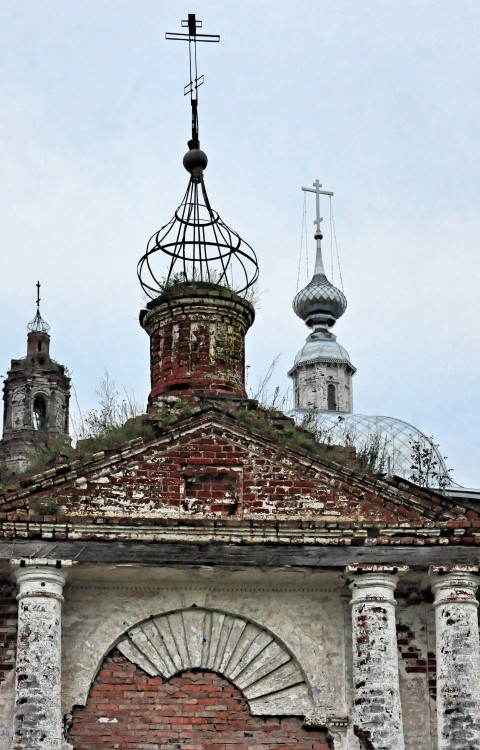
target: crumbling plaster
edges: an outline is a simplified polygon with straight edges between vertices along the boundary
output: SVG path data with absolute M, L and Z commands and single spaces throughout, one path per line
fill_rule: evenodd
M 190 608 L 194 606 L 233 614 L 252 622 L 273 635 L 293 654 L 304 674 L 312 694 L 312 705 L 340 711 L 346 707 L 345 662 L 345 618 L 348 611 L 348 592 L 341 574 L 308 575 L 268 572 L 189 570 L 150 569 L 147 574 L 134 566 L 122 568 L 117 566 L 99 577 L 95 568 L 75 570 L 66 589 L 63 619 L 63 712 L 67 715 L 75 704 L 85 705 L 92 682 L 105 656 L 126 632 L 151 616 Z M 277 706 L 280 713 L 293 713 L 287 698 Z
M 92 683 L 105 656 L 127 631 L 153 615 L 195 607 L 226 612 L 253 622 L 276 637 L 293 655 L 302 669 L 311 691 L 312 708 L 307 711 L 306 722 L 315 725 L 328 718 L 331 736 L 335 738 L 334 750 L 360 750 L 359 740 L 354 736 L 351 707 L 353 702 L 350 593 L 342 572 L 330 570 L 213 568 L 203 566 L 183 568 L 125 565 L 78 565 L 71 568 L 64 591 L 65 601 L 62 608 L 62 714 L 68 716 L 73 706 L 85 704 Z M 428 685 L 433 671 L 420 667 L 435 650 L 435 625 L 429 575 L 411 571 L 402 577 L 397 593 L 397 626 L 407 639 L 399 650 L 400 690 L 406 750 L 437 750 L 436 729 L 436 704 Z M 0 750 L 10 750 L 14 684 L 12 670 L 0 687 Z M 288 714 L 292 709 L 288 702 L 277 710 Z

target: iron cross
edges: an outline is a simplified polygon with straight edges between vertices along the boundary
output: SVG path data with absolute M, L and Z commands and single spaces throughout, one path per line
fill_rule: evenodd
M 316 234 L 321 235 L 321 229 L 320 225 L 324 218 L 320 216 L 320 195 L 332 196 L 335 194 L 332 192 L 321 190 L 322 186 L 317 178 L 313 184 L 313 188 L 308 188 L 302 187 L 302 191 L 315 193 L 316 197 L 316 217 L 313 224 L 316 224 Z
M 165 36 L 167 40 L 173 40 L 188 41 L 189 47 L 189 59 L 190 81 L 184 88 L 184 95 L 190 94 L 191 107 L 192 111 L 192 139 L 188 144 L 190 148 L 199 148 L 198 123 L 198 89 L 204 82 L 204 75 L 198 76 L 197 65 L 197 52 L 196 47 L 197 41 L 202 42 L 220 42 L 220 35 L 197 33 L 198 29 L 202 28 L 202 21 L 198 21 L 195 14 L 188 14 L 188 18 L 181 21 L 182 28 L 188 28 L 188 33 L 171 33 L 167 32 Z M 192 52 L 192 43 L 193 45 L 193 55 Z
M 40 299 L 40 286 L 41 286 L 39 281 L 38 280 L 36 285 L 37 289 L 37 298 L 36 302 L 37 306 L 37 314 L 39 314 Z

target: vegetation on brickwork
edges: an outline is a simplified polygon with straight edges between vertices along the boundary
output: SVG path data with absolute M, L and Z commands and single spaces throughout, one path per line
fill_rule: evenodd
M 175 397 L 166 397 L 163 403 L 150 418 L 143 414 L 131 415 L 124 423 L 119 424 L 120 414 L 125 413 L 126 407 L 118 402 L 118 395 L 114 389 L 114 384 L 106 374 L 100 390 L 100 402 L 98 408 L 88 413 L 82 420 L 82 431 L 74 446 L 60 438 L 41 448 L 33 458 L 25 471 L 13 473 L 5 464 L 0 464 L 0 492 L 13 488 L 21 480 L 43 473 L 60 465 L 76 460 L 83 460 L 98 452 L 116 450 L 139 437 L 145 441 L 149 441 L 171 424 L 193 413 L 188 401 Z M 128 405 L 127 414 L 131 409 L 132 401 Z M 48 507 L 44 512 L 54 513 Z
M 160 295 L 166 293 L 182 286 L 194 287 L 201 284 L 211 284 L 238 294 L 234 285 L 230 285 L 225 277 L 218 272 L 210 270 L 208 279 L 201 278 L 197 269 L 193 269 L 193 278 L 182 272 L 172 274 L 168 277 L 164 277 L 160 280 L 159 287 Z M 257 309 L 259 305 L 259 294 L 257 284 L 253 285 L 239 295 L 252 304 Z M 221 283 L 218 281 L 223 277 Z
M 255 409 L 239 409 L 235 414 L 236 418 L 242 423 L 259 433 L 259 434 L 281 446 L 295 450 L 299 449 L 308 453 L 312 458 L 333 461 L 338 463 L 352 465 L 350 454 L 343 447 L 334 445 L 324 444 L 317 442 L 313 434 L 295 425 L 293 419 L 287 417 L 281 412 L 273 408 L 260 407 Z
M 45 516 L 46 515 L 50 515 L 54 516 L 58 514 L 60 510 L 61 506 L 58 501 L 54 498 L 41 498 L 43 499 L 38 499 L 34 502 L 33 507 L 36 514 Z
M 445 471 L 441 470 L 436 455 L 436 451 L 439 447 L 431 438 L 410 439 L 412 465 L 410 467 L 412 473 L 409 480 L 422 487 L 429 488 L 439 488 L 444 491 L 451 482 L 450 473 L 450 468 Z
M 45 472 L 56 467 L 74 460 L 82 460 L 93 454 L 103 451 L 116 450 L 138 437 L 142 438 L 147 441 L 153 438 L 155 433 L 153 425 L 145 419 L 137 418 L 130 418 L 124 425 L 107 429 L 103 434 L 78 440 L 74 447 L 60 438 L 43 447 L 39 451 L 32 459 L 26 470 L 20 473 L 8 470 L 6 466 L 0 466 L 0 492 L 5 491 L 13 487 L 22 480 Z

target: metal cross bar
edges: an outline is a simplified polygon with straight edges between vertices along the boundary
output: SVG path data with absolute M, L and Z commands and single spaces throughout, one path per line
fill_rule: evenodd
M 317 233 L 320 233 L 320 224 L 323 219 L 320 215 L 320 195 L 332 196 L 335 194 L 329 191 L 321 190 L 322 186 L 317 179 L 313 184 L 313 188 L 308 188 L 302 187 L 302 191 L 315 193 L 316 197 L 316 218 L 313 223 L 316 224 L 317 229 Z
M 40 296 L 40 286 L 41 286 L 39 281 L 38 280 L 36 285 L 37 289 L 37 298 L 36 302 L 37 306 L 37 313 L 39 313 L 39 308 L 41 299 Z
M 197 41 L 207 42 L 211 42 L 211 43 L 220 41 L 220 35 L 200 34 L 195 34 L 195 35 L 183 33 L 167 32 L 164 37 L 168 40 L 191 41 L 194 35 Z
M 196 45 L 197 41 L 202 42 L 220 42 L 220 35 L 197 33 L 198 29 L 202 28 L 202 21 L 197 21 L 195 14 L 188 14 L 188 19 L 181 21 L 182 28 L 188 28 L 188 33 L 166 33 L 165 38 L 169 40 L 189 41 L 189 57 L 190 79 L 189 83 L 184 88 L 184 95 L 190 94 L 192 114 L 192 138 L 190 148 L 199 148 L 198 129 L 198 89 L 204 82 L 204 75 L 198 76 L 197 67 L 197 58 Z M 192 42 L 193 44 L 193 57 L 192 54 Z

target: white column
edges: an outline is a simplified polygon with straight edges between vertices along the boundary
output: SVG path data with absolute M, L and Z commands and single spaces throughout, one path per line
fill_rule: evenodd
M 480 579 L 475 573 L 480 569 L 476 566 L 460 566 L 447 567 L 433 566 L 430 570 L 435 598 L 437 689 L 438 750 L 480 750 L 480 653 L 477 590 Z
M 18 628 L 16 668 L 14 726 L 13 733 L 12 750 L 61 750 L 63 733 L 61 707 L 61 604 L 63 600 L 62 592 L 66 577 L 65 567 L 72 563 L 41 560 L 13 561 L 14 573 L 19 587 L 18 602 Z
M 399 684 L 399 675 L 394 593 L 398 579 L 395 573 L 407 571 L 408 567 L 354 565 L 348 567 L 346 571 L 351 581 L 352 600 L 353 674 L 354 698 L 353 717 L 355 734 L 377 750 L 404 750 L 404 741 Z

